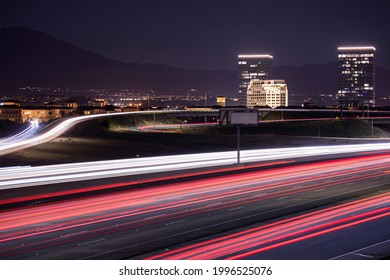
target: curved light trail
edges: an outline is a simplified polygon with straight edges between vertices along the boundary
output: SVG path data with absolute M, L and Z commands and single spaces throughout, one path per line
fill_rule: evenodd
M 163 111 L 138 111 L 136 112 L 122 112 L 102 114 L 79 116 L 60 120 L 54 125 L 52 125 L 42 133 L 38 135 L 31 137 L 27 139 L 23 138 L 16 138 L 3 145 L 0 146 L 0 155 L 10 153 L 22 149 L 43 143 L 47 142 L 59 136 L 78 123 L 91 119 L 99 118 L 104 117 L 124 115 L 136 115 L 151 114 L 155 113 L 158 114 L 167 112 Z M 175 112 L 181 112 L 180 110 Z
M 0 139 L 0 147 L 3 146 L 9 145 L 10 143 L 14 143 L 22 141 L 31 137 L 35 135 L 36 134 L 39 127 L 39 123 L 35 122 L 31 122 L 26 125 L 23 126 L 26 128 L 24 128 L 19 132 L 11 136 Z
M 80 116 L 57 120 L 54 125 L 50 125 L 50 127 L 44 129 L 44 132 L 39 135 L 33 135 L 36 133 L 29 133 L 23 132 L 20 136 L 24 137 L 12 137 L 2 143 L 0 142 L 0 155 L 2 155 L 47 142 L 57 137 L 78 123 L 91 119 L 104 117 L 133 114 L 136 115 L 170 113 L 190 113 L 186 110 L 165 111 L 167 110 L 151 110 L 149 111 L 121 112 L 102 114 Z M 318 119 L 287 119 L 282 120 L 276 120 L 264 121 L 266 122 L 291 121 L 314 120 L 320 120 Z M 272 109 L 272 111 L 300 111 L 300 109 Z M 139 127 L 142 130 L 148 130 L 156 128 L 156 126 L 150 127 L 152 126 Z M 321 110 L 322 112 L 327 111 L 337 112 L 339 110 Z M 210 112 L 216 113 L 220 110 L 212 110 Z M 259 109 L 259 111 L 269 111 L 267 108 L 267 110 Z M 384 119 L 389 117 L 376 117 L 379 118 Z M 304 111 L 317 111 L 315 110 L 306 110 Z M 33 123 L 33 127 L 37 124 Z

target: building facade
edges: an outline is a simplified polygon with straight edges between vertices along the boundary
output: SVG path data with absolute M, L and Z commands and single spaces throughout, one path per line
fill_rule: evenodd
M 259 106 L 268 106 L 272 108 L 281 107 L 288 107 L 288 92 L 287 85 L 284 80 L 266 80 L 252 79 L 247 90 L 247 96 L 246 103 L 248 108 L 251 108 Z
M 375 48 L 371 46 L 365 47 L 338 47 L 338 89 L 337 98 L 340 106 L 357 108 L 364 106 L 375 106 L 375 79 L 374 56 Z
M 216 105 L 218 106 L 225 107 L 226 105 L 226 97 L 224 96 L 217 96 L 216 101 Z
M 60 118 L 67 114 L 69 114 L 72 110 L 68 108 L 51 108 L 35 106 L 24 107 L 12 106 L 0 106 L 0 120 L 8 120 L 20 123 L 23 123 L 29 121 L 47 122 L 51 120 Z
M 254 79 L 271 79 L 272 56 L 267 54 L 254 54 L 252 55 L 238 55 L 238 78 L 239 82 L 238 87 L 239 105 L 242 106 L 247 107 L 247 90 L 251 80 Z

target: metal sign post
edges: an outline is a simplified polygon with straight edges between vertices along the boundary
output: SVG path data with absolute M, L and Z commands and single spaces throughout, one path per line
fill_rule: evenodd
M 258 125 L 258 110 L 256 109 L 229 108 L 220 109 L 219 116 L 219 125 L 235 125 L 237 130 L 237 164 L 240 164 L 241 159 L 240 158 L 240 129 L 241 125 Z
M 240 164 L 240 125 L 235 126 L 237 127 L 237 164 Z

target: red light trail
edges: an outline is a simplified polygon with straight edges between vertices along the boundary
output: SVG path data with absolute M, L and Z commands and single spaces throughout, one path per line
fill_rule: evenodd
M 390 193 L 386 193 L 378 196 L 367 198 L 336 206 L 296 216 L 292 218 L 282 220 L 224 236 L 219 238 L 215 238 L 202 242 L 172 250 L 166 253 L 158 254 L 148 258 L 149 259 L 240 259 L 254 255 L 261 252 L 297 242 L 334 231 L 384 217 L 390 216 Z
M 289 197 L 305 196 L 308 201 L 314 199 L 308 194 L 318 194 L 317 191 L 327 190 L 333 196 L 349 191 L 347 185 L 382 177 L 389 176 L 390 158 L 387 154 L 381 154 L 295 165 L 259 170 L 247 170 L 242 173 L 197 179 L 184 182 L 178 182 L 142 188 L 138 188 L 74 199 L 0 211 L 0 258 L 6 258 L 47 248 L 55 248 L 61 244 L 90 242 L 88 240 L 114 234 L 125 234 L 130 230 L 134 230 L 179 224 L 184 221 L 191 221 L 202 217 L 202 224 L 212 226 L 212 222 L 207 217 L 211 214 L 222 212 L 221 219 L 228 213 L 235 220 L 245 208 L 281 201 Z M 284 223 L 275 229 L 277 233 L 294 234 L 293 229 L 307 232 L 307 236 L 321 232 L 316 222 L 326 222 L 329 210 L 324 210 L 323 215 L 312 219 L 308 215 L 305 229 L 299 229 L 298 224 L 291 224 L 289 232 L 285 232 Z M 258 242 L 262 246 L 262 240 L 258 240 L 254 233 L 249 237 L 247 236 L 234 244 L 223 243 L 223 247 L 235 253 L 235 244 L 241 243 L 240 249 L 255 250 L 264 250 L 247 246 L 246 239 Z M 353 222 L 365 221 L 368 217 L 355 212 L 358 208 L 349 208 L 333 209 L 334 219 L 339 219 L 336 213 L 354 213 L 355 217 Z M 221 251 L 203 255 L 207 250 L 200 249 L 201 255 L 195 254 L 194 258 L 222 258 Z M 278 238 L 266 225 L 262 237 L 270 236 L 265 242 Z M 383 211 L 369 213 L 371 217 L 384 215 L 388 208 Z M 102 186 L 91 186 L 92 189 L 116 187 L 109 184 Z M 378 201 L 366 201 L 365 207 L 373 207 Z M 389 202 L 389 196 L 384 196 L 381 200 Z M 344 223 L 351 221 L 340 219 Z M 70 229 L 78 233 L 69 233 Z M 208 170 L 205 174 L 212 175 Z M 295 204 L 290 202 L 287 207 Z M 272 163 L 264 165 L 270 167 Z M 318 230 L 313 233 L 312 228 Z

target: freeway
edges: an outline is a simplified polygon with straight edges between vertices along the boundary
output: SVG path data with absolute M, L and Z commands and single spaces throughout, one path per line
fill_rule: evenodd
M 60 119 L 38 130 L 38 123 L 34 122 L 25 130 L 16 135 L 0 140 L 0 156 L 6 154 L 47 142 L 59 136 L 77 124 L 91 119 L 124 115 L 137 115 L 160 114 L 202 114 L 207 113 L 214 114 L 218 113 L 218 110 L 212 110 L 209 112 L 201 112 L 182 110 L 150 110 L 146 111 L 122 112 L 79 116 Z M 138 128 L 141 131 L 150 131 L 172 129 L 176 129 L 182 127 L 188 127 L 206 125 L 204 124 L 180 124 L 176 125 L 164 125 L 142 126 Z M 336 118 L 292 119 L 282 119 L 278 120 L 263 120 L 260 122 L 277 122 L 310 121 L 334 120 Z M 385 121 L 389 119 L 388 117 L 376 117 L 374 118 L 367 118 L 367 120 L 378 120 Z M 272 109 L 272 111 L 296 111 L 296 109 Z M 209 125 L 215 125 L 215 123 L 210 123 Z M 264 110 L 259 109 L 259 113 Z M 379 113 L 388 113 L 386 112 L 376 112 Z M 313 110 L 306 110 L 309 112 Z M 329 110 L 333 112 L 335 110 Z
M 385 193 L 310 212 L 294 216 L 258 226 L 252 226 L 248 229 L 235 232 L 178 248 L 148 257 L 148 259 L 266 259 L 309 259 L 330 258 L 335 256 L 339 250 L 345 250 L 345 242 L 352 240 L 354 244 L 362 236 L 361 232 L 369 232 L 368 240 L 372 240 L 374 236 L 371 229 L 362 231 L 362 225 L 373 221 L 383 223 L 377 229 L 376 235 L 389 240 L 390 232 L 388 225 L 390 218 L 390 192 Z M 354 233 L 345 235 L 341 239 L 339 231 L 348 230 Z M 329 241 L 329 234 L 335 234 Z M 324 242 L 324 235 L 328 240 Z
M 212 168 L 224 166 L 231 166 L 237 162 L 236 152 L 229 152 L 204 153 L 129 159 L 62 164 L 32 167 L 28 166 L 0 168 L 0 190 L 32 186 L 63 183 L 106 178 L 113 178 L 121 176 L 125 176 L 145 174 L 150 174 L 200 168 Z M 330 146 L 324 146 L 284 148 L 249 150 L 241 151 L 241 163 L 246 164 L 279 160 L 319 157 L 317 158 L 336 157 L 342 155 L 354 153 L 381 152 L 389 151 L 390 147 L 390 143 L 374 143 L 372 144 L 361 144 Z
M 132 115 L 157 114 L 166 113 L 166 111 L 157 111 L 147 111 L 125 112 L 121 112 L 101 114 L 79 116 L 75 117 L 71 117 L 58 120 L 44 128 L 39 134 L 23 134 L 29 137 L 14 137 L 11 139 L 9 139 L 0 145 L 0 156 L 9 153 L 14 152 L 26 148 L 41 144 L 49 141 L 57 137 L 65 132 L 77 124 L 91 119 L 114 116 L 125 115 Z M 177 112 L 182 112 L 178 110 Z
M 336 226 L 351 222 L 364 223 L 366 219 L 388 214 L 390 201 L 388 193 L 363 199 L 358 198 L 369 193 L 387 190 L 390 176 L 390 160 L 389 153 L 377 153 L 332 160 L 273 167 L 265 169 L 260 166 L 256 168 L 234 173 L 216 176 L 210 172 L 206 177 L 161 184 L 156 180 L 155 184 L 147 187 L 131 188 L 107 194 L 100 194 L 9 209 L 0 211 L 0 259 L 94 259 L 149 258 L 161 249 L 166 250 L 184 243 L 201 244 L 202 239 L 259 223 L 280 233 L 286 223 L 275 220 L 304 211 L 310 214 L 300 214 L 296 217 L 288 218 L 291 223 L 286 230 L 291 234 L 305 235 L 320 232 L 326 223 L 326 229 L 330 229 L 329 220 Z M 357 201 L 344 203 L 345 199 L 354 199 Z M 328 206 L 333 203 L 342 203 L 341 206 Z M 297 225 L 298 219 L 304 219 L 304 223 Z M 216 256 L 210 255 L 205 258 L 219 258 Z M 249 247 L 241 248 L 252 251 Z M 134 183 L 130 178 L 128 184 Z

